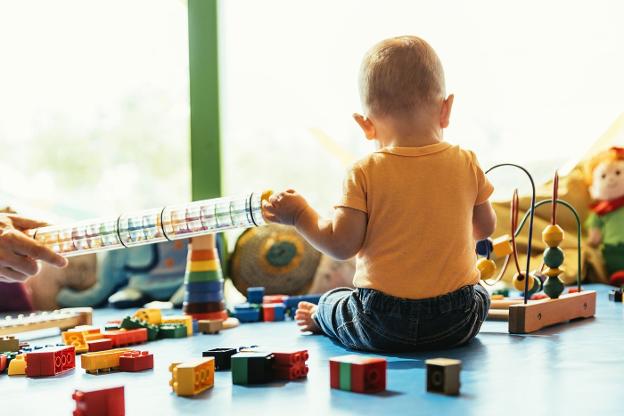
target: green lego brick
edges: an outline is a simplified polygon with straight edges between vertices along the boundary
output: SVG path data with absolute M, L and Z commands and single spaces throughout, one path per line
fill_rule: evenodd
M 234 358 L 234 355 L 231 359 L 231 363 L 232 379 L 233 384 L 248 384 L 248 359 L 244 357 L 238 357 Z
M 187 283 L 203 282 L 212 281 L 219 281 L 223 280 L 223 275 L 221 271 L 202 271 L 200 272 L 187 272 L 185 275 L 184 282 Z
M 185 324 L 163 324 L 159 326 L 158 338 L 182 338 L 187 336 L 187 330 Z
M 126 316 L 120 325 L 121 328 L 126 329 L 133 329 L 146 328 L 149 342 L 157 339 L 159 332 L 159 327 L 157 326 L 141 320 L 135 317 L 130 316 Z
M 343 390 L 351 391 L 351 363 L 345 362 L 340 362 L 340 371 L 339 375 L 340 389 Z

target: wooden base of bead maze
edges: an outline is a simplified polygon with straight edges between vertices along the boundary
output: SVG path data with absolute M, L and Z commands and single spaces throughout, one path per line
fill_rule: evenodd
M 596 291 L 587 290 L 580 292 L 561 295 L 558 299 L 546 299 L 530 301 L 525 305 L 520 298 L 492 302 L 492 307 L 488 314 L 488 320 L 497 320 L 501 321 L 508 320 L 509 324 L 508 329 L 511 334 L 523 334 L 535 332 L 543 328 L 577 319 L 594 317 L 596 308 Z
M 12 335 L 24 332 L 52 328 L 58 328 L 61 330 L 72 328 L 81 325 L 91 325 L 93 309 L 88 306 L 83 308 L 68 308 L 50 312 L 43 312 L 31 313 L 26 315 L 12 316 L 8 315 L 4 319 L 0 319 L 0 336 Z

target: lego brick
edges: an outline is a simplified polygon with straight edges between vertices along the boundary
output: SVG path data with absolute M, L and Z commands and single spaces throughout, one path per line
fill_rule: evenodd
M 276 321 L 283 321 L 285 318 L 285 304 L 262 304 L 262 320 L 267 322 Z
M 186 290 L 190 292 L 216 292 L 223 291 L 224 285 L 224 281 L 220 280 L 218 281 L 196 282 L 186 283 L 185 286 Z
M 198 320 L 198 326 L 199 324 L 198 330 L 204 334 L 215 334 L 219 332 L 219 331 L 223 329 L 223 321 L 219 320 Z
M 9 362 L 7 374 L 10 376 L 19 375 L 26 375 L 26 365 L 25 356 L 22 354 L 18 354 Z
M 261 304 L 263 303 L 263 299 L 265 292 L 265 288 L 263 287 L 249 287 L 247 290 L 247 302 L 257 304 Z
M 264 352 L 239 352 L 231 357 L 232 380 L 234 384 L 259 384 L 269 382 L 272 377 L 272 372 L 273 354 Z
M 109 350 L 113 348 L 113 342 L 111 339 L 107 338 L 104 338 L 95 340 L 89 341 L 87 341 L 88 348 L 88 352 L 93 352 Z
M 581 292 L 561 295 L 558 299 L 546 299 L 537 301 L 533 301 L 527 304 L 518 304 L 509 306 L 509 324 L 508 329 L 510 333 L 530 333 L 549 326 L 569 321 L 574 319 L 591 317 L 595 315 L 596 305 L 596 292 L 591 290 L 586 290 Z
M 460 376 L 461 360 L 442 358 L 437 358 L 435 359 L 428 359 L 425 361 L 427 368 L 427 391 L 449 395 L 458 395 L 460 387 Z
M 2 336 L 4 337 L 0 337 L 0 352 L 18 352 L 20 348 L 20 345 L 19 340 L 12 336 Z
M 290 296 L 284 295 L 265 295 L 263 298 L 263 304 L 284 303 L 289 297 Z
M 229 318 L 228 317 L 227 311 L 223 310 L 217 312 L 203 313 L 193 313 L 185 311 L 188 315 L 190 315 L 193 319 L 200 320 L 221 320 L 225 321 Z
M 119 367 L 120 371 L 135 372 L 154 368 L 154 362 L 153 355 L 147 351 L 129 351 L 122 354 L 119 358 Z
M 182 338 L 187 337 L 187 330 L 185 325 L 181 324 L 175 324 L 172 323 L 168 324 L 164 324 L 160 325 L 159 337 L 160 339 L 173 338 Z
M 119 360 L 122 354 L 133 350 L 126 348 L 118 348 L 112 350 L 86 353 L 81 356 L 81 368 L 85 369 L 87 373 L 96 374 L 101 371 L 104 372 L 108 372 L 119 368 Z
M 303 378 L 307 377 L 309 369 L 305 364 L 296 364 L 298 365 L 284 366 L 273 366 L 273 378 L 281 380 L 294 380 Z
M 335 357 L 330 359 L 330 383 L 332 388 L 352 391 L 362 393 L 372 393 L 384 391 L 386 387 L 386 377 L 387 363 L 385 359 L 367 357 L 355 355 L 347 355 L 345 356 Z
M 117 330 L 121 328 L 121 320 L 113 320 L 106 322 L 106 324 L 104 326 L 105 330 L 108 331 L 113 330 Z
M 609 300 L 612 301 L 622 303 L 623 299 L 623 293 L 622 289 L 615 289 L 611 290 L 608 296 L 609 296 Z
M 174 363 L 169 367 L 172 377 L 169 383 L 175 393 L 179 396 L 193 396 L 213 387 L 214 381 L 215 361 L 213 357 L 198 359 L 184 363 Z
M 103 333 L 104 337 L 111 339 L 115 348 L 126 346 L 126 345 L 137 344 L 145 342 L 148 340 L 148 334 L 146 328 L 138 328 L 140 329 L 125 330 L 107 331 Z
M 27 376 L 32 377 L 55 376 L 71 370 L 75 368 L 75 350 L 73 346 L 63 346 L 61 347 L 54 347 L 41 349 L 25 354 L 26 367 L 25 372 Z
M 77 354 L 80 354 L 88 351 L 88 345 L 83 332 L 73 331 L 66 331 L 61 334 L 64 344 L 68 346 L 73 346 Z
M 126 316 L 122 321 L 120 325 L 122 329 L 127 329 L 127 330 L 143 328 L 147 329 L 147 337 L 148 341 L 152 341 L 158 338 L 159 327 L 157 325 L 151 324 L 146 320 L 141 319 L 136 317 Z
M 260 322 L 260 310 L 251 308 L 252 309 L 240 309 L 242 310 L 235 309 L 234 316 L 241 322 Z
M 184 298 L 184 302 L 191 303 L 217 302 L 218 302 L 224 299 L 223 291 L 213 292 L 190 292 L 186 291 Z
M 72 416 L 125 416 L 124 386 L 120 386 L 110 388 L 86 391 L 82 390 L 75 390 L 72 395 L 72 399 L 76 402 L 76 407 Z
M 143 308 L 135 311 L 134 317 L 147 322 L 152 325 L 160 325 L 162 320 L 162 314 L 160 309 L 150 308 Z
M 238 349 L 234 348 L 216 348 L 203 352 L 202 355 L 204 357 L 214 357 L 215 361 L 215 368 L 217 371 L 228 370 L 231 368 L 231 357 L 238 353 Z
M 297 350 L 293 351 L 273 351 L 272 353 L 274 357 L 274 364 L 283 366 L 296 365 L 303 363 L 305 364 L 309 357 L 309 354 L 307 350 Z
M 193 327 L 193 318 L 188 315 L 176 315 L 174 316 L 167 316 L 162 318 L 162 324 L 181 324 L 185 325 L 187 332 L 187 336 L 192 336 L 194 332 Z

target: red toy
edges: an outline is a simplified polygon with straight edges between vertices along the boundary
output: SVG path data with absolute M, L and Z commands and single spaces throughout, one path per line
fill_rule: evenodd
M 287 295 L 265 295 L 263 298 L 263 304 L 269 304 L 284 303 L 285 301 L 288 297 Z
M 387 364 L 386 359 L 365 357 L 356 355 L 349 355 L 345 356 L 335 357 L 330 359 L 330 382 L 332 388 L 362 393 L 372 393 L 384 391 L 386 387 L 386 374 Z
M 88 348 L 88 352 L 94 352 L 108 350 L 113 348 L 113 343 L 112 339 L 108 338 L 104 338 L 96 340 L 88 341 L 87 342 Z
M 72 346 L 64 346 L 60 347 L 54 347 L 30 352 L 25 355 L 26 365 L 26 375 L 29 377 L 54 376 L 65 372 L 75 368 L 75 348 Z
M 148 339 L 147 329 L 143 328 L 139 328 L 137 329 L 127 330 L 107 331 L 103 333 L 104 337 L 111 339 L 113 343 L 113 347 L 116 348 L 125 346 L 133 344 L 143 343 L 147 341 Z
M 135 372 L 153 368 L 154 366 L 153 354 L 152 354 L 147 351 L 130 351 L 121 355 L 119 361 L 121 371 Z
M 309 357 L 308 350 L 299 350 L 301 351 L 283 352 L 273 352 L 273 375 L 275 379 L 292 380 L 303 378 L 307 376 L 309 370 L 306 363 Z
M 0 354 L 0 374 L 4 371 L 7 365 L 7 359 L 6 355 L 2 354 Z
M 73 413 L 73 416 L 125 416 L 124 386 L 122 386 L 105 389 L 87 391 L 75 390 L 71 397 L 76 403 L 76 408 Z

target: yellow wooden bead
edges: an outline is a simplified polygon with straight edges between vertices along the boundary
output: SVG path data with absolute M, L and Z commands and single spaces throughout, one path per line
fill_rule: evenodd
M 513 252 L 513 247 L 511 243 L 511 237 L 508 235 L 502 235 L 492 241 L 494 257 L 498 258 L 502 258 L 509 255 Z
M 560 245 L 563 240 L 564 236 L 564 231 L 559 225 L 555 224 L 551 224 L 544 229 L 542 233 L 542 241 L 550 247 L 556 247 Z
M 525 283 L 524 276 L 526 275 L 522 274 L 515 274 L 512 282 L 515 289 L 519 291 L 524 291 Z M 529 276 L 528 289 L 528 291 L 532 291 L 534 286 L 536 282 L 536 278 L 532 276 Z
M 496 271 L 496 265 L 494 261 L 486 258 L 482 258 L 477 261 L 477 268 L 480 272 L 480 278 L 483 280 L 491 279 Z
M 490 300 L 504 300 L 505 297 L 501 294 L 492 294 L 490 298 L 492 299 Z
M 559 276 L 562 272 L 563 274 L 563 270 L 559 268 L 546 268 L 546 270 L 544 272 L 545 275 L 550 277 L 554 277 Z

